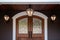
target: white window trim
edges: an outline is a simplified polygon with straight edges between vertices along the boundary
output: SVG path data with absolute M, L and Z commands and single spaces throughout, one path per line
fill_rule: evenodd
M 47 21 L 48 17 L 42 13 L 38 12 L 35 11 L 33 15 L 39 16 L 40 17 L 44 19 L 44 40 L 48 40 L 48 32 L 47 25 Z M 26 11 L 24 11 L 19 13 L 18 13 L 12 17 L 13 21 L 13 36 L 12 34 L 13 38 L 12 40 L 16 40 L 16 20 L 17 18 L 22 16 L 27 15 Z

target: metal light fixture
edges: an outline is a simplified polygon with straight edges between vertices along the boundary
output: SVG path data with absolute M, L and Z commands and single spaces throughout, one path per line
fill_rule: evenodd
M 26 10 L 28 16 L 32 16 L 34 12 L 33 9 L 29 8 Z
M 56 15 L 52 15 L 51 18 L 52 21 L 55 21 L 56 19 Z
M 32 8 L 32 5 L 29 5 L 27 10 L 26 11 L 26 12 L 28 16 L 32 16 L 34 12 Z
M 5 22 L 6 21 L 10 20 L 9 19 L 9 16 L 8 15 L 4 15 Z

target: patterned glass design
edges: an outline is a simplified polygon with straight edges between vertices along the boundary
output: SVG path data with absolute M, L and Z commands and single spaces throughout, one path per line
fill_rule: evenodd
M 28 18 L 24 18 L 18 21 L 19 25 L 18 29 L 19 28 L 18 32 L 19 30 L 19 34 L 27 34 L 28 32 Z
M 41 34 L 42 32 L 42 20 L 41 20 L 37 18 L 33 18 L 33 34 Z

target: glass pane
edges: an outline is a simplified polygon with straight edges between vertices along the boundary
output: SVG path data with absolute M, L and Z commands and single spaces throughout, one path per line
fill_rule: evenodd
M 35 18 L 33 18 L 33 34 L 41 34 L 42 32 L 42 20 Z
M 18 29 L 20 35 L 21 34 L 27 34 L 28 32 L 28 26 L 27 28 L 28 23 L 28 19 L 26 18 L 22 18 L 24 19 L 19 20 L 19 31 Z

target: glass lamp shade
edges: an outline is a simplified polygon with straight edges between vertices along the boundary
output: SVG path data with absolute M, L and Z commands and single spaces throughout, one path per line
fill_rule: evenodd
M 51 18 L 52 21 L 56 20 L 56 15 L 52 15 Z
M 32 16 L 34 11 L 32 10 L 34 9 L 30 9 L 30 8 L 26 10 L 28 16 Z
M 4 15 L 5 22 L 6 21 L 10 20 L 9 19 L 9 16 L 8 15 Z

